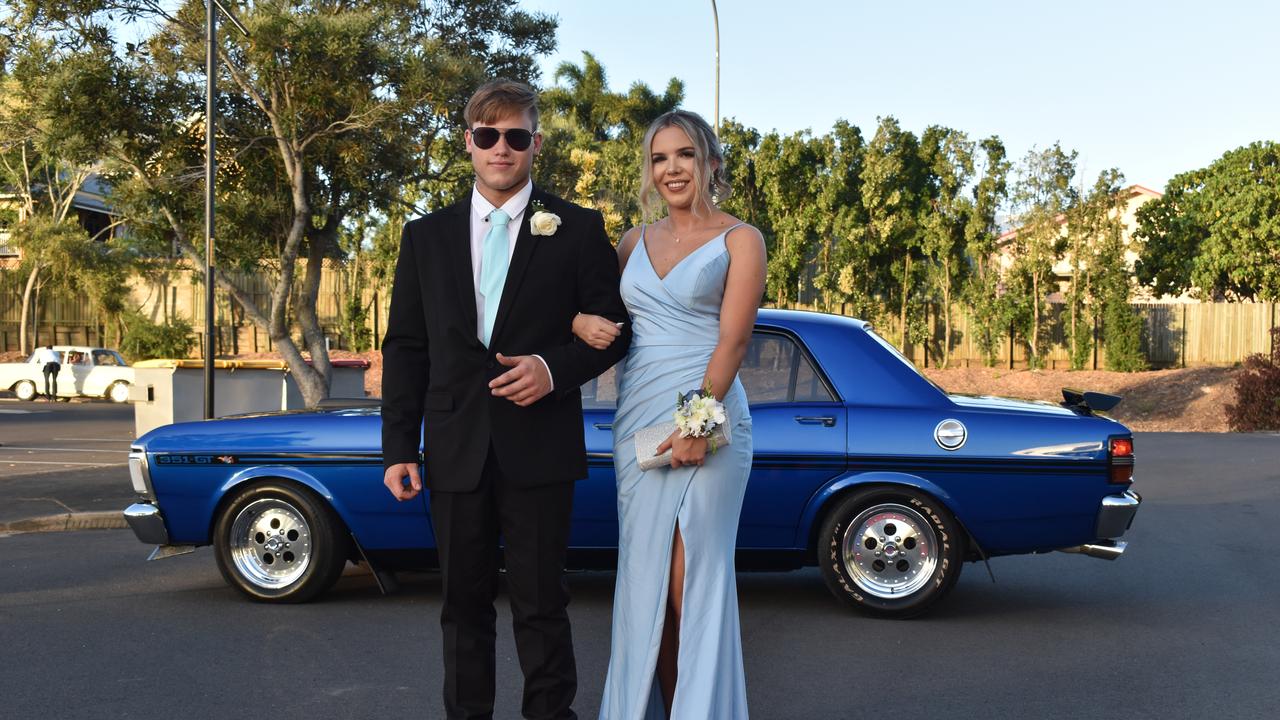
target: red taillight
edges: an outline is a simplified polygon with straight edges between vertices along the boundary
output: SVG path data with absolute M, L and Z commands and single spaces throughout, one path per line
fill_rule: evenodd
M 1132 483 L 1134 464 L 1134 448 L 1132 438 L 1111 438 L 1109 446 L 1110 463 L 1109 474 L 1109 481 L 1113 484 L 1128 484 Z

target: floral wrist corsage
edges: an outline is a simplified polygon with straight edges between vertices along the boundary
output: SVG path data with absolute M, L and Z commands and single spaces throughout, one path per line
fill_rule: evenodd
M 726 412 L 724 404 L 714 398 L 709 381 L 702 390 L 692 390 L 682 395 L 678 395 L 676 407 L 673 418 L 680 436 L 686 438 L 693 437 L 709 438 L 710 450 L 714 453 L 716 449 L 714 433 L 717 427 L 726 423 Z

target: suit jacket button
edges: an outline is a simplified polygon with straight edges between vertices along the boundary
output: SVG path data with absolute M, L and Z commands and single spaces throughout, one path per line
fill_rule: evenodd
M 488 361 L 486 366 L 488 369 L 492 369 L 496 367 L 496 363 L 494 361 L 490 360 L 491 361 Z

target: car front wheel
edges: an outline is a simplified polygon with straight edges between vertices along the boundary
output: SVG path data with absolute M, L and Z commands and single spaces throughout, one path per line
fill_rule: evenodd
M 341 522 L 325 503 L 309 491 L 289 483 L 274 482 L 254 486 L 242 492 L 224 507 L 217 520 L 214 541 L 218 566 L 227 582 L 252 599 L 271 602 L 306 602 L 328 589 L 338 580 L 347 561 L 349 542 Z
M 34 382 L 28 380 L 24 380 L 17 383 L 14 387 L 14 392 L 17 398 L 22 401 L 33 401 L 37 394 L 37 389 Z
M 894 618 L 909 618 L 923 613 L 948 593 L 960 575 L 964 551 L 962 534 L 953 515 L 932 497 L 907 487 L 873 487 L 856 491 L 840 501 L 824 520 L 818 545 L 819 563 L 824 579 L 833 594 L 860 610 L 876 616 Z

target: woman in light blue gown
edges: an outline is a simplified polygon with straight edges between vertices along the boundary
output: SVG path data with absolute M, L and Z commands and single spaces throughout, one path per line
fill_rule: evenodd
M 751 422 L 746 396 L 736 375 L 750 339 L 765 281 L 765 246 L 759 231 L 716 208 L 715 201 L 728 193 L 719 143 L 708 124 L 694 113 L 675 111 L 656 119 L 645 135 L 640 204 L 648 217 L 660 200 L 668 215 L 626 233 L 617 247 L 622 268 L 621 293 L 631 316 L 633 337 L 628 356 L 619 367 L 618 407 L 613 427 L 620 535 L 610 662 L 599 717 L 603 720 L 712 720 L 748 717 L 737 602 L 734 554 L 739 517 L 752 460 Z M 633 434 L 640 429 L 671 421 L 678 394 L 708 386 L 725 405 L 730 443 L 709 452 L 707 439 L 671 436 L 658 451 L 673 450 L 672 466 L 641 472 L 636 463 Z M 573 331 L 596 347 L 608 344 L 617 331 L 603 318 L 578 316 Z

